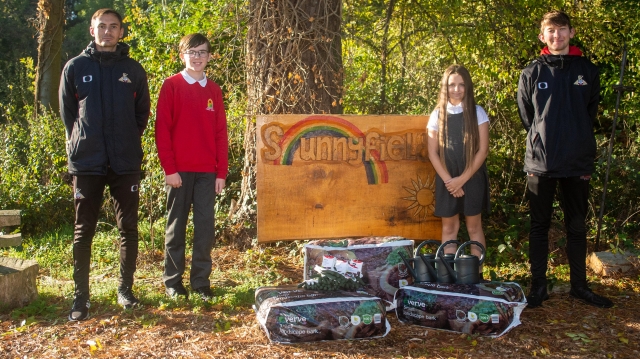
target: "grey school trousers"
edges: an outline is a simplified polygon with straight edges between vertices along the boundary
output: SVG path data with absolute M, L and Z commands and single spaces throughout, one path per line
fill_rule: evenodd
M 166 287 L 172 287 L 180 283 L 185 270 L 185 259 L 186 229 L 191 207 L 193 207 L 193 246 L 190 282 L 192 289 L 210 286 L 210 276 L 212 269 L 212 262 L 211 251 L 215 241 L 214 214 L 215 194 L 216 173 L 179 172 L 182 179 L 182 186 L 176 189 L 166 185 L 168 214 L 165 236 L 165 265 L 163 279 Z

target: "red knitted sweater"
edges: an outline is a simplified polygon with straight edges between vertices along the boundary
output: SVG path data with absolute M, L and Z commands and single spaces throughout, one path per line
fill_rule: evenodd
M 159 158 L 166 176 L 178 172 L 215 172 L 217 178 L 226 178 L 228 171 L 228 145 L 227 124 L 221 89 L 216 83 L 208 79 L 206 86 L 202 87 L 199 83 L 189 84 L 180 73 L 165 79 L 162 86 L 157 104 L 155 130 L 155 140 Z

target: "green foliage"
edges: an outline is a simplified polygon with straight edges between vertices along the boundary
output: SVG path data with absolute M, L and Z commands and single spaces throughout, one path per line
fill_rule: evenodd
M 73 217 L 72 200 L 66 166 L 65 139 L 63 126 L 57 117 L 46 111 L 26 124 L 18 123 L 7 123 L 0 133 L 0 178 L 0 209 L 20 209 L 22 213 L 22 232 L 28 235 L 59 227 L 63 223 L 71 221 Z
M 89 2 L 70 2 L 69 23 L 65 46 L 66 56 L 75 56 L 91 39 L 88 33 L 91 15 L 99 7 L 113 7 L 130 16 L 125 17 L 129 35 L 125 40 L 133 45 L 132 56 L 141 62 L 148 72 L 152 101 L 154 105 L 163 79 L 181 70 L 183 66 L 178 57 L 177 44 L 184 34 L 199 31 L 205 33 L 212 41 L 214 59 L 208 68 L 208 76 L 218 82 L 223 88 L 229 123 L 230 169 L 225 190 L 216 200 L 217 235 L 225 224 L 232 196 L 239 197 L 243 157 L 244 111 L 245 102 L 244 85 L 244 75 L 242 71 L 245 24 L 237 19 L 246 19 L 241 1 L 222 3 L 215 6 L 195 1 L 138 2 L 126 3 L 115 0 L 93 0 Z M 0 123 L 6 123 L 0 136 L 3 146 L 0 152 L 0 179 L 3 186 L 0 195 L 0 209 L 22 209 L 22 232 L 27 234 L 39 233 L 73 221 L 70 178 L 66 173 L 66 159 L 63 127 L 56 115 L 47 113 L 37 119 L 31 120 L 34 67 L 32 58 L 27 58 L 19 62 L 0 62 L 6 70 L 0 74 L 3 85 L 0 89 Z M 164 174 L 157 158 L 154 140 L 154 119 L 153 115 L 143 138 L 145 176 L 141 184 L 141 222 L 149 226 L 151 248 L 161 247 L 163 234 L 156 224 L 165 214 Z M 114 224 L 111 202 L 106 200 L 103 220 Z M 72 50 L 74 40 L 78 48 Z
M 35 16 L 36 12 L 35 2 L 27 0 L 1 0 L 0 5 L 0 62 L 8 61 L 7 63 L 13 62 L 21 58 L 29 56 L 35 56 L 37 52 L 37 48 L 35 35 L 36 31 L 30 21 Z
M 111 8 L 117 11 L 124 16 L 125 9 L 123 0 L 67 0 L 65 12 L 66 18 L 64 39 L 63 42 L 62 57 L 63 63 L 81 53 L 93 38 L 91 36 L 89 30 L 93 13 L 99 9 L 106 8 Z
M 612 87 L 618 82 L 622 47 L 629 49 L 624 85 L 639 87 L 638 61 L 640 53 L 637 3 L 631 0 L 553 1 L 529 0 L 516 2 L 502 0 L 474 1 L 460 0 L 447 2 L 399 0 L 393 2 L 361 1 L 343 3 L 344 113 L 365 114 L 384 113 L 407 114 L 429 114 L 436 103 L 442 71 L 451 63 L 462 63 L 469 69 L 473 78 L 477 103 L 484 107 L 491 119 L 490 152 L 487 162 L 491 184 L 492 212 L 485 220 L 488 260 L 492 264 L 527 260 L 528 212 L 522 168 L 525 136 L 518 116 L 515 96 L 519 73 L 539 52 L 542 45 L 537 38 L 540 16 L 552 8 L 565 10 L 570 14 L 577 32 L 573 40 L 600 69 L 603 89 L 601 110 L 595 128 L 599 151 L 592 183 L 591 210 L 589 216 L 590 237 L 594 238 L 607 165 L 611 165 L 604 212 L 602 236 L 604 242 L 623 250 L 637 245 L 640 188 L 628 184 L 640 181 L 640 136 L 638 123 L 640 104 L 634 92 L 626 91 L 622 97 L 614 140 L 612 160 L 608 163 L 607 148 L 614 118 L 617 93 Z M 206 74 L 222 86 L 229 120 L 230 171 L 226 188 L 216 202 L 217 235 L 226 224 L 231 199 L 239 197 L 244 150 L 243 141 L 245 126 L 245 34 L 249 15 L 246 0 L 232 0 L 214 3 L 191 0 L 149 1 L 94 0 L 86 1 L 69 0 L 64 56 L 72 56 L 87 45 L 89 18 L 98 7 L 111 6 L 123 12 L 128 29 L 125 41 L 132 45 L 132 56 L 141 62 L 147 71 L 154 105 L 163 79 L 181 70 L 177 45 L 182 35 L 200 31 L 211 38 L 214 58 Z M 0 40 L 0 110 L 3 146 L 0 152 L 1 208 L 23 208 L 24 232 L 31 233 L 58 226 L 72 217 L 70 190 L 64 176 L 64 152 L 62 128 L 50 114 L 31 121 L 33 61 L 35 42 L 25 19 L 35 14 L 34 3 L 23 0 L 8 0 L 1 3 Z M 156 156 L 152 118 L 143 138 L 145 175 L 141 188 L 141 226 L 146 226 L 151 248 L 161 248 L 165 212 L 164 177 Z M 562 224 L 562 212 L 556 211 L 555 224 Z M 112 223 L 112 211 L 105 211 L 105 220 Z
M 6 123 L 25 123 L 31 110 L 34 99 L 34 88 L 33 84 L 34 78 L 34 64 L 32 58 L 28 57 L 13 61 L 0 60 L 0 67 L 4 70 L 0 72 L 0 125 Z
M 11 317 L 15 320 L 22 318 L 29 318 L 33 322 L 35 316 L 42 316 L 48 319 L 51 319 L 55 317 L 58 308 L 52 304 L 44 298 L 39 297 L 28 305 L 24 307 L 15 310 L 11 312 Z
M 147 308 L 191 310 L 196 312 L 217 307 L 216 312 L 220 314 L 242 308 L 249 308 L 255 301 L 255 288 L 263 286 L 292 284 L 278 267 L 290 266 L 292 258 L 280 255 L 288 248 L 265 247 L 259 250 L 250 250 L 239 254 L 234 260 L 237 264 L 220 268 L 214 268 L 211 277 L 216 297 L 212 303 L 204 303 L 198 295 L 191 295 L 188 300 L 174 300 L 166 297 L 162 280 L 162 251 L 141 251 L 138 260 L 134 291 Z M 34 235 L 24 241 L 22 247 L 8 249 L 10 256 L 38 261 L 41 272 L 38 282 L 39 299 L 22 308 L 11 311 L 11 317 L 17 320 L 36 321 L 65 318 L 71 305 L 73 289 L 72 272 L 73 257 L 70 251 L 73 237 L 73 228 L 69 225 L 40 234 Z M 121 308 L 116 301 L 117 280 L 119 275 L 119 236 L 117 228 L 101 221 L 92 244 L 91 271 L 91 305 L 92 316 L 106 311 L 121 313 Z M 145 326 L 154 326 L 163 316 L 162 312 L 144 313 L 128 311 L 120 315 L 135 316 L 135 320 Z M 219 330 L 228 330 L 233 321 L 227 319 L 219 322 Z M 187 263 L 190 263 L 192 247 L 188 240 L 185 250 L 187 254 Z M 142 238 L 149 238 L 148 228 L 141 227 L 140 232 Z M 5 314 L 8 309 L 0 307 L 0 314 Z M 183 278 L 189 278 L 189 266 Z M 140 243 L 141 249 L 146 244 Z M 300 266 L 302 262 L 293 264 Z
M 227 177 L 227 185 L 216 201 L 216 235 L 219 235 L 227 220 L 231 199 L 239 197 L 244 152 L 243 139 L 245 124 L 244 111 L 245 103 L 243 63 L 244 59 L 243 44 L 246 16 L 242 1 L 232 1 L 213 4 L 192 0 L 187 1 L 164 1 L 160 3 L 152 1 L 134 1 L 127 4 L 125 22 L 129 25 L 128 37 L 124 40 L 132 45 L 132 57 L 141 62 L 148 74 L 152 104 L 155 105 L 163 80 L 168 77 L 182 70 L 184 66 L 179 57 L 178 47 L 179 41 L 184 35 L 196 32 L 204 33 L 211 41 L 213 58 L 207 69 L 207 76 L 217 82 L 223 89 L 228 122 L 229 142 L 229 173 Z M 143 150 L 146 155 L 143 166 L 146 174 L 141 183 L 141 214 L 152 225 L 158 219 L 164 217 L 166 209 L 164 187 L 164 174 L 158 160 L 154 139 L 154 129 L 155 119 L 153 115 L 143 138 Z
M 504 262 L 527 260 L 528 212 L 525 190 L 526 181 L 522 171 L 525 133 L 521 126 L 516 103 L 517 82 L 521 69 L 537 56 L 543 44 L 537 39 L 540 17 L 549 10 L 560 9 L 570 13 L 577 32 L 573 41 L 600 69 L 603 88 L 601 110 L 595 129 L 600 150 L 592 183 L 592 211 L 589 217 L 589 228 L 595 233 L 607 161 L 606 150 L 613 120 L 616 93 L 612 88 L 618 81 L 622 45 L 629 49 L 628 63 L 624 84 L 638 88 L 638 61 L 639 41 L 637 4 L 632 1 L 599 0 L 590 2 L 557 0 L 550 3 L 536 0 L 521 2 L 495 0 L 485 1 L 418 2 L 411 0 L 393 2 L 371 1 L 344 4 L 344 33 L 343 48 L 345 71 L 345 113 L 366 113 L 430 114 L 437 100 L 440 78 L 444 68 L 453 63 L 465 64 L 472 76 L 477 103 L 485 108 L 491 119 L 490 152 L 487 162 L 491 184 L 492 213 L 487 219 L 488 261 Z M 603 237 L 612 240 L 621 231 L 637 239 L 639 204 L 640 190 L 635 186 L 625 185 L 640 180 L 638 117 L 639 102 L 629 91 L 623 96 L 615 139 L 604 219 Z M 562 221 L 561 213 L 557 210 L 555 221 Z M 390 95 L 400 91 L 401 96 Z
M 58 277 L 65 277 L 71 275 L 71 269 L 73 265 L 73 259 L 70 253 L 70 248 L 73 241 L 73 227 L 70 220 L 61 227 L 55 227 L 55 230 L 47 230 L 42 234 L 31 236 L 23 240 L 22 247 L 16 249 L 17 253 L 21 258 L 30 259 L 37 258 L 38 263 L 41 268 L 45 268 L 49 276 Z M 100 246 L 100 239 L 94 242 L 96 248 Z M 102 238 L 104 236 L 100 235 L 96 238 Z M 104 261 L 107 257 L 98 260 Z

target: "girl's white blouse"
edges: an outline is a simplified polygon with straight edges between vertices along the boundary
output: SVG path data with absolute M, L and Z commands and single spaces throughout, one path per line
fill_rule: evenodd
M 430 130 L 438 131 L 438 118 L 439 110 L 437 109 L 431 113 L 427 126 L 427 129 Z M 489 121 L 488 116 L 482 107 L 476 104 L 476 110 L 477 114 L 478 126 Z M 447 103 L 447 114 L 456 114 L 463 112 L 462 102 L 458 105 L 452 105 L 451 103 Z

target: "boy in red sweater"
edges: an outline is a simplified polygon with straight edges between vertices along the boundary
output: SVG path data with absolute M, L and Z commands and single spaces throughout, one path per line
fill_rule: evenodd
M 201 34 L 191 34 L 182 38 L 179 44 L 180 58 L 185 63 L 185 70 L 164 80 L 157 104 L 155 131 L 155 138 L 159 159 L 165 173 L 168 213 L 165 240 L 165 267 L 163 277 L 167 295 L 174 298 L 181 296 L 188 297 L 188 293 L 181 280 L 185 269 L 185 253 L 186 227 L 191 206 L 193 206 L 193 222 L 194 228 L 192 262 L 190 277 L 191 288 L 206 302 L 213 298 L 209 278 L 212 268 L 211 251 L 215 241 L 214 230 L 214 214 L 215 195 L 222 191 L 228 171 L 228 141 L 226 117 L 221 88 L 214 82 L 206 78 L 204 70 L 211 57 L 209 40 Z

